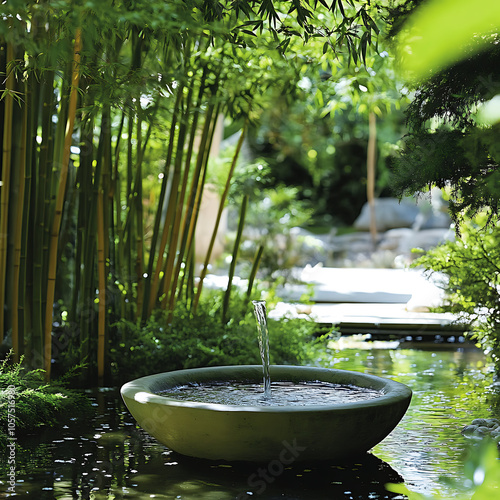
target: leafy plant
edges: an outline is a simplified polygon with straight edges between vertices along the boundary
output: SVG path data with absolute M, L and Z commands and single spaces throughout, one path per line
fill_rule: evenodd
M 401 108 L 408 101 L 395 74 L 394 60 L 380 44 L 379 54 L 366 57 L 364 67 L 348 65 L 342 57 L 332 60 L 327 53 L 318 57 L 313 52 L 314 41 L 305 48 L 301 50 L 302 56 L 292 60 L 295 70 L 288 73 L 295 83 L 294 92 L 274 96 L 274 105 L 264 110 L 258 127 L 249 130 L 249 138 L 252 149 L 269 163 L 276 184 L 283 183 L 297 188 L 299 198 L 311 201 L 314 208 L 312 223 L 353 224 L 367 198 L 367 147 L 370 137 L 376 146 L 377 176 L 373 191 L 377 196 L 388 189 L 388 161 L 402 133 L 404 118 Z M 377 117 L 376 138 L 369 127 L 370 116 L 372 121 Z
M 63 378 L 58 381 L 48 384 L 43 381 L 44 375 L 42 370 L 27 370 L 23 365 L 23 359 L 18 363 L 12 363 L 12 352 L 0 363 L 0 440 L 2 444 L 6 442 L 9 416 L 7 392 L 11 391 L 15 407 L 15 431 L 19 437 L 21 432 L 29 432 L 44 426 L 55 426 L 68 419 L 77 416 L 88 415 L 92 412 L 90 403 L 83 393 L 66 387 L 69 380 L 80 367 L 76 367 Z
M 500 28 L 500 4 L 495 0 L 481 0 L 477 2 L 475 10 L 471 12 L 470 3 L 466 0 L 435 0 L 427 2 L 410 17 L 406 27 L 399 39 L 400 50 L 403 56 L 403 67 L 408 74 L 415 79 L 426 78 L 434 72 L 471 55 L 469 44 L 473 38 L 478 41 L 473 50 L 479 51 L 491 42 L 489 35 L 496 29 Z M 421 3 L 412 1 L 413 4 Z M 407 50 L 410 45 L 412 50 Z
M 490 354 L 495 364 L 497 375 L 500 373 L 500 226 L 498 222 L 482 229 L 476 224 L 469 223 L 463 226 L 461 237 L 430 250 L 415 261 L 412 266 L 423 266 L 429 274 L 437 273 L 447 276 L 444 285 L 449 303 L 441 309 L 457 314 L 469 326 L 471 338 L 476 340 L 485 351 Z M 480 225 L 485 225 L 483 220 Z
M 110 353 L 114 379 L 116 384 L 141 376 L 164 371 L 205 366 L 224 365 L 261 364 L 257 336 L 257 327 L 251 304 L 245 294 L 233 290 L 228 323 L 220 322 L 223 306 L 223 294 L 214 293 L 200 301 L 196 316 L 191 315 L 185 304 L 178 303 L 170 322 L 164 312 L 156 311 L 143 326 L 126 320 L 119 321 L 116 326 L 117 336 L 112 339 Z M 306 319 L 296 319 L 286 318 L 279 321 L 269 320 L 271 362 L 275 364 L 304 364 L 314 362 L 316 349 L 323 343 L 322 338 L 317 336 L 318 328 L 314 322 Z
M 500 91 L 498 64 L 500 53 L 498 47 L 498 33 L 489 31 L 497 23 L 498 3 L 483 0 L 471 17 L 468 2 L 406 0 L 394 16 L 394 26 L 399 30 L 400 62 L 413 73 L 415 79 L 410 82 L 415 94 L 407 112 L 409 133 L 402 144 L 402 153 L 395 163 L 393 184 L 397 193 L 403 195 L 424 191 L 432 186 L 445 187 L 450 190 L 450 211 L 457 225 L 486 209 L 493 216 L 500 212 L 499 169 L 499 155 L 497 141 L 498 123 L 480 119 L 477 111 L 494 102 Z

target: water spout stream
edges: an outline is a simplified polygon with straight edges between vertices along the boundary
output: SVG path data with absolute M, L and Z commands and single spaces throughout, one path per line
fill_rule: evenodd
M 269 353 L 269 334 L 267 324 L 265 301 L 256 301 L 252 301 L 254 307 L 254 311 L 257 322 L 259 347 L 263 366 L 264 398 L 269 399 L 271 396 L 270 364 Z

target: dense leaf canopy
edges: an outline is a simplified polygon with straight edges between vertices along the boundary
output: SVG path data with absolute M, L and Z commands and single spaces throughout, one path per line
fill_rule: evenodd
M 400 194 L 412 194 L 425 191 L 433 185 L 449 189 L 451 194 L 450 205 L 453 217 L 457 223 L 486 209 L 492 216 L 500 211 L 500 191 L 498 187 L 500 158 L 496 140 L 498 126 L 489 127 L 478 122 L 477 112 L 479 107 L 500 93 L 500 73 L 498 69 L 500 54 L 498 35 L 489 37 L 485 50 L 477 50 L 485 47 L 482 35 L 478 35 L 470 40 L 463 59 L 451 66 L 434 73 L 429 79 L 415 84 L 414 97 L 407 111 L 408 134 L 405 138 L 401 154 L 394 164 L 394 189 Z M 420 1 L 410 0 L 392 12 L 394 32 L 402 29 L 402 24 Z

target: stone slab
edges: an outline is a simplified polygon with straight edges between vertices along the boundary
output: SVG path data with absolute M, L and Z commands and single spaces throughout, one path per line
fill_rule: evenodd
M 298 301 L 305 295 L 309 295 L 311 301 L 325 303 L 394 303 L 405 304 L 413 298 L 421 297 L 422 304 L 428 307 L 435 307 L 441 304 L 443 299 L 443 292 L 437 280 L 429 281 L 420 270 L 390 269 L 360 268 L 326 268 L 319 266 L 305 268 L 295 273 L 295 277 L 303 284 L 288 284 L 279 290 L 278 295 L 288 302 Z

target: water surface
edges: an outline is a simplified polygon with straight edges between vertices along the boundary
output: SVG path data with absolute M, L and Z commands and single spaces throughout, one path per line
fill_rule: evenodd
M 233 382 L 214 382 L 210 383 L 181 385 L 158 393 L 163 396 L 182 401 L 193 401 L 205 403 L 244 406 L 300 406 L 345 404 L 373 399 L 381 396 L 384 392 L 369 388 L 318 381 L 311 381 L 295 383 L 284 381 L 276 381 L 270 382 L 270 391 L 266 397 L 263 384 Z
M 423 493 L 438 488 L 448 498 L 453 498 L 453 492 L 441 482 L 441 476 L 464 482 L 462 459 L 469 445 L 460 433 L 462 427 L 479 417 L 499 417 L 500 397 L 492 383 L 492 375 L 481 352 L 474 350 L 457 349 L 443 350 L 438 346 L 431 350 L 407 349 L 329 350 L 316 363 L 321 366 L 355 370 L 394 379 L 410 386 L 413 390 L 413 399 L 407 413 L 397 428 L 368 454 L 353 461 L 338 463 L 295 463 L 283 465 L 278 460 L 265 464 L 248 464 L 213 462 L 186 458 L 172 452 L 139 429 L 122 403 L 116 390 L 100 390 L 92 394 L 97 416 L 87 423 L 71 421 L 63 427 L 32 436 L 19 436 L 16 459 L 17 476 L 16 499 L 169 499 L 208 500 L 277 499 L 304 500 L 361 499 L 398 499 L 405 498 L 385 491 L 386 482 L 404 481 L 410 488 Z M 0 496 L 6 488 L 5 481 L 0 487 Z

